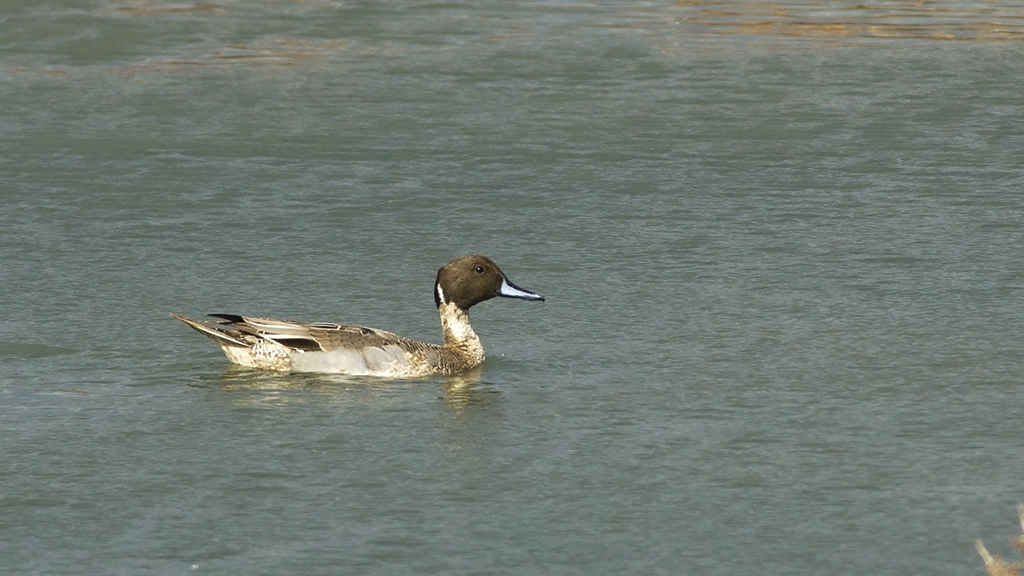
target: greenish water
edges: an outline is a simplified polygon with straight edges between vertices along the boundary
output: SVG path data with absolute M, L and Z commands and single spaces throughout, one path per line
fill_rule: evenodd
M 1023 10 L 995 3 L 896 5 L 713 2 L 641 3 L 460 3 L 292 1 L 136 2 L 5 2 L 0 18 L 0 573 L 13 574 L 983 574 L 974 539 L 1007 557 L 1022 489 L 1024 226 Z M 545 304 L 492 300 L 472 310 L 490 359 L 464 378 L 399 381 L 265 373 L 233 368 L 213 345 L 167 315 L 229 312 L 370 325 L 428 341 L 441 339 L 431 289 L 437 267 L 469 251 L 490 255 L 518 283 L 544 294 Z

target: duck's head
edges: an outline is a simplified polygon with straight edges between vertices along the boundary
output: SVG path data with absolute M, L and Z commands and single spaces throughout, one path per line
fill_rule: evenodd
M 443 304 L 451 303 L 463 310 L 467 310 L 474 305 L 494 297 L 505 297 L 541 301 L 545 300 L 541 295 L 518 287 L 510 282 L 495 262 L 483 255 L 467 255 L 451 261 L 438 271 L 434 289 L 435 304 L 439 307 Z

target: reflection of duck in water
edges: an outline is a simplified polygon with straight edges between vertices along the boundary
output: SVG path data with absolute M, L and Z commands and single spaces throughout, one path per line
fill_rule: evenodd
M 455 374 L 479 365 L 485 357 L 481 341 L 470 325 L 468 311 L 473 305 L 497 296 L 530 300 L 545 300 L 541 295 L 515 286 L 492 260 L 480 255 L 468 255 L 453 260 L 439 270 L 434 288 L 435 301 L 440 313 L 444 343 L 440 345 L 408 339 L 393 333 L 366 327 L 323 323 L 302 324 L 297 322 L 226 314 L 210 314 L 220 320 L 195 321 L 176 314 L 171 315 L 216 341 L 231 361 L 244 366 L 281 371 L 335 373 L 392 377 L 414 377 L 435 374 Z

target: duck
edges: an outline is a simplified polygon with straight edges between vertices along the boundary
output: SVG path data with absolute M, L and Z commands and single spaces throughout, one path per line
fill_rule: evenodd
M 170 315 L 208 337 L 220 347 L 231 362 L 246 367 L 283 372 L 308 372 L 396 378 L 410 378 L 434 375 L 454 375 L 478 366 L 486 360 L 482 343 L 470 324 L 468 310 L 475 305 L 495 297 L 537 301 L 545 301 L 541 294 L 515 286 L 492 259 L 478 253 L 453 259 L 438 270 L 434 286 L 434 300 L 440 316 L 443 344 L 417 341 L 383 330 L 363 326 L 318 322 L 307 324 L 295 321 L 217 313 L 207 315 L 217 320 L 194 320 L 178 314 Z

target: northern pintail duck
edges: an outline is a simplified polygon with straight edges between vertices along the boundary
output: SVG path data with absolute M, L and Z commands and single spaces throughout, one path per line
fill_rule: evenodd
M 230 361 L 245 366 L 270 370 L 368 375 L 391 377 L 415 377 L 436 374 L 454 374 L 479 365 L 486 359 L 481 341 L 470 325 L 468 311 L 474 305 L 496 296 L 541 301 L 545 300 L 541 295 L 518 287 L 509 280 L 493 260 L 481 255 L 467 255 L 451 261 L 438 271 L 434 288 L 434 299 L 440 314 L 444 345 L 411 340 L 387 331 L 364 327 L 320 322 L 305 325 L 299 322 L 225 314 L 209 314 L 219 320 L 197 321 L 175 314 L 171 315 L 212 339 L 221 347 Z

